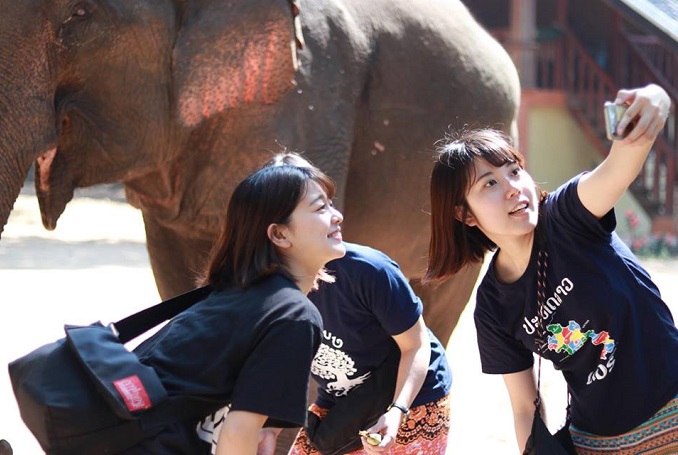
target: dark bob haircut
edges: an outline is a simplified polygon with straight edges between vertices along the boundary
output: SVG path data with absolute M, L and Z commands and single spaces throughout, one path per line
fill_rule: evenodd
M 511 144 L 509 137 L 501 131 L 492 129 L 478 129 L 452 133 L 439 143 L 430 183 L 431 219 L 431 236 L 430 240 L 427 271 L 424 277 L 425 282 L 437 281 L 450 277 L 467 265 L 474 262 L 481 262 L 488 251 L 495 249 L 496 245 L 475 226 L 469 226 L 463 222 L 469 211 L 467 196 L 470 186 L 475 179 L 475 171 L 474 162 L 478 159 L 484 159 L 493 166 L 500 167 L 508 163 L 517 163 L 524 168 L 524 158 Z
M 311 181 L 316 182 L 326 193 L 330 199 L 334 196 L 335 184 L 328 176 L 312 165 L 300 166 L 285 164 L 272 166 L 271 163 L 279 158 L 274 157 L 263 167 L 249 176 L 236 187 L 229 202 L 224 226 L 209 256 L 204 275 L 203 284 L 208 284 L 218 290 L 231 285 L 246 288 L 266 277 L 279 272 L 289 275 L 273 244 L 268 237 L 267 230 L 270 224 L 286 224 L 298 204 L 305 195 Z

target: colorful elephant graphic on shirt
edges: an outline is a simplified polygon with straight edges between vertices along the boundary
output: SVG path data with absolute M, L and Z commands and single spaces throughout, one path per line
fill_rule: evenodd
M 547 330 L 552 334 L 548 336 L 548 349 L 558 353 L 565 352 L 571 356 L 576 352 L 589 340 L 595 345 L 602 345 L 602 350 L 600 355 L 600 359 L 607 360 L 607 356 L 613 352 L 615 347 L 615 341 L 612 339 L 607 331 L 596 332 L 593 330 L 582 331 L 580 324 L 571 320 L 567 326 L 563 326 L 559 324 L 551 324 L 547 326 Z

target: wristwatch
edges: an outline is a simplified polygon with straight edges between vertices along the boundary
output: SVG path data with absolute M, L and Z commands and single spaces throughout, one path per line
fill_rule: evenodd
M 391 410 L 393 408 L 399 409 L 403 413 L 403 417 L 407 416 L 409 412 L 409 408 L 400 404 L 393 402 L 388 406 L 387 411 L 387 412 Z

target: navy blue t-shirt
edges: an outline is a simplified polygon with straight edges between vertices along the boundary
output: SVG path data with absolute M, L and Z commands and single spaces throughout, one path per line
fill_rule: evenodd
M 344 242 L 348 251 L 344 257 L 330 262 L 326 268 L 337 279 L 334 284 L 321 283 L 319 290 L 311 292 L 308 296 L 322 314 L 324 329 L 322 343 L 310 369 L 319 386 L 318 406 L 331 407 L 336 397 L 344 396 L 354 387 L 359 384 L 377 367 L 384 361 L 391 349 L 397 346 L 392 337 L 410 329 L 418 320 L 423 310 L 422 302 L 413 292 L 397 264 L 384 254 L 369 247 Z M 449 393 L 452 379 L 444 348 L 434 335 L 429 331 L 431 342 L 431 359 L 425 382 L 411 406 L 416 406 L 438 400 Z
M 613 231 L 617 223 L 613 210 L 598 221 L 582 204 L 577 193 L 579 175 L 548 196 L 542 208 L 544 214 L 538 227 L 546 232 L 548 259 L 548 281 L 544 315 L 548 338 L 548 349 L 545 355 L 563 374 L 571 394 L 571 413 L 573 425 L 585 431 L 599 435 L 615 435 L 628 431 L 646 420 L 678 393 L 678 332 L 669 309 L 660 296 L 659 290 L 631 252 Z M 536 281 L 538 243 L 536 239 L 527 271 L 516 281 L 510 284 L 500 283 L 494 274 L 495 255 L 477 293 L 477 302 L 474 315 L 483 372 L 493 374 L 515 373 L 533 365 L 534 335 L 537 322 Z

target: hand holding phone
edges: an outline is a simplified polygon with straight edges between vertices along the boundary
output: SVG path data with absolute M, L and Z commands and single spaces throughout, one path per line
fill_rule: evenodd
M 629 124 L 622 135 L 618 135 L 616 131 L 618 125 L 625 112 L 627 111 L 628 107 L 627 105 L 617 104 L 614 102 L 608 101 L 604 103 L 604 113 L 606 129 L 606 135 L 609 140 L 622 140 L 633 128 L 633 122 L 629 123 Z

